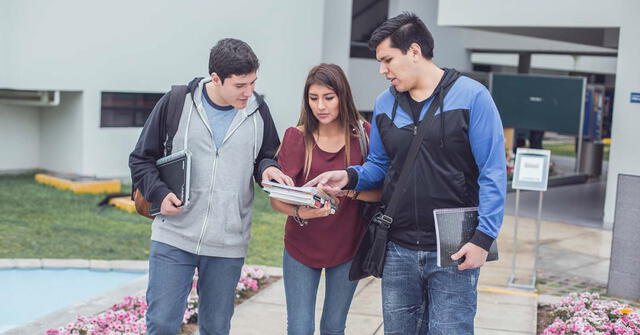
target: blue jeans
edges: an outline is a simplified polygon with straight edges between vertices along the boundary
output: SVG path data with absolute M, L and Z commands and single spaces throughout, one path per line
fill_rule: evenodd
M 283 258 L 283 269 L 288 323 L 287 328 L 289 335 L 313 335 L 315 327 L 315 310 L 317 291 L 322 269 L 309 267 L 299 262 L 289 255 L 285 248 Z M 325 268 L 326 283 L 325 288 L 325 297 L 320 326 L 320 334 L 344 335 L 347 314 L 358 282 L 350 282 L 348 278 L 351 261 L 347 262 L 330 268 Z
M 202 256 L 190 253 L 163 243 L 152 241 L 149 259 L 149 280 L 146 296 L 148 307 L 146 316 L 147 334 L 152 335 L 174 335 L 178 333 L 181 326 L 187 302 L 187 298 L 192 286 L 194 271 L 198 269 L 198 277 L 197 289 L 199 297 L 198 310 L 198 318 L 199 332 L 204 335 L 215 334 L 229 334 L 230 328 L 230 322 L 234 309 L 235 290 L 245 258 L 229 258 Z
M 398 334 L 407 335 L 420 334 L 441 335 L 474 334 L 474 320 L 477 304 L 477 282 L 479 275 L 479 269 L 473 269 L 458 271 L 457 266 L 441 267 L 436 266 L 436 252 L 409 250 L 389 241 L 387 248 L 382 280 L 383 313 L 385 334 Z

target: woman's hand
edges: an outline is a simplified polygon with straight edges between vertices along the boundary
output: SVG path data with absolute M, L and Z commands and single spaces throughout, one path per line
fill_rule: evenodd
M 298 216 L 302 219 L 307 220 L 316 218 L 325 217 L 331 214 L 331 204 L 328 200 L 323 207 L 319 208 L 313 208 L 305 206 L 299 206 L 298 211 Z

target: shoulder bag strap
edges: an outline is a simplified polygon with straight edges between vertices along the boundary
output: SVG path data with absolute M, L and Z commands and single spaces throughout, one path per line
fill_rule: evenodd
M 426 132 L 427 126 L 432 120 L 439 105 L 438 102 L 443 101 L 448 91 L 454 84 L 450 84 L 444 91 L 438 91 L 438 95 L 443 94 L 443 99 L 438 99 L 438 96 L 434 96 L 431 104 L 424 118 L 420 123 L 417 134 L 413 138 L 410 148 L 400 174 L 398 182 L 395 187 L 388 205 L 385 210 L 383 215 L 380 216 L 381 223 L 388 227 L 391 225 L 401 194 L 405 193 L 410 171 L 413 170 L 414 163 Z M 397 104 L 393 104 L 396 108 Z

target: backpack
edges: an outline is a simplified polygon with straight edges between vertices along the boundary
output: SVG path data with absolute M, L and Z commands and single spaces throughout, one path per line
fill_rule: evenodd
M 188 92 L 188 86 L 184 85 L 176 85 L 171 88 L 169 94 L 168 102 L 165 106 L 167 107 L 160 110 L 160 126 L 161 136 L 165 138 L 164 145 L 164 156 L 170 155 L 172 151 L 173 139 L 177 131 L 184 104 L 185 99 Z M 139 189 L 132 187 L 132 199 L 134 199 L 136 211 L 141 215 L 152 219 L 154 218 L 150 214 L 151 203 L 146 200 Z

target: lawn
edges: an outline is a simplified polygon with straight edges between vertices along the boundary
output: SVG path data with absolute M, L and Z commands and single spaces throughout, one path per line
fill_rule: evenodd
M 149 220 L 136 214 L 129 214 L 108 206 L 100 208 L 96 205 L 103 199 L 105 195 L 78 195 L 68 191 L 57 190 L 52 187 L 36 183 L 32 174 L 0 175 L 0 258 L 70 258 L 111 260 L 116 259 L 144 260 L 148 258 L 151 227 Z M 245 263 L 250 264 L 281 266 L 282 241 L 285 216 L 271 210 L 266 194 L 257 189 L 254 211 L 252 238 Z
M 576 153 L 575 145 L 572 143 L 545 143 L 543 145 L 544 149 L 550 150 L 552 155 L 562 156 L 575 157 Z M 603 152 L 603 160 L 608 162 L 609 157 L 609 153 L 610 145 L 604 145 Z

